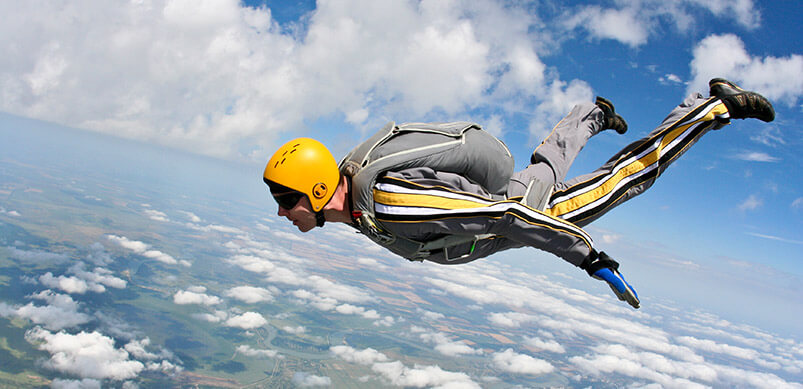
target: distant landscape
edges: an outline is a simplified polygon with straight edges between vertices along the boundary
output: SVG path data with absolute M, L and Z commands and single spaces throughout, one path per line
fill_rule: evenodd
M 273 215 L 275 210 L 257 176 L 203 159 L 62 129 L 62 135 L 40 136 L 53 129 L 47 125 L 7 118 L 0 130 L 17 143 L 1 146 L 0 165 L 0 387 L 112 387 L 135 388 L 188 387 L 254 388 L 313 387 L 580 387 L 611 388 L 657 384 L 667 387 L 801 387 L 803 349 L 799 341 L 743 324 L 727 322 L 708 312 L 683 310 L 668 301 L 637 312 L 619 304 L 604 290 L 588 285 L 582 274 L 544 254 L 525 251 L 535 264 L 528 268 L 511 264 L 524 250 L 457 268 L 407 262 L 382 251 L 350 229 L 330 225 L 314 234 L 300 235 Z M 33 142 L 34 131 L 40 139 L 65 137 L 47 157 L 27 158 L 25 149 L 55 147 Z

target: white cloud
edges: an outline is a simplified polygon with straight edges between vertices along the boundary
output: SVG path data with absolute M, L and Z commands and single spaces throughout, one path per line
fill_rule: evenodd
M 113 235 L 108 235 L 107 238 L 112 241 L 116 243 L 122 247 L 128 249 L 137 253 L 144 253 L 150 246 L 142 242 L 128 239 L 129 238 Z
M 271 273 L 276 267 L 270 260 L 250 255 L 236 255 L 227 259 L 227 262 L 238 266 L 246 270 L 257 273 Z
M 15 217 L 19 217 L 22 215 L 18 212 L 13 210 L 6 210 L 5 208 L 1 207 L 0 208 L 0 214 Z
M 199 223 L 203 220 L 200 217 L 191 212 L 185 211 L 177 211 L 180 213 L 185 215 L 191 222 L 195 223 Z
M 759 9 L 755 8 L 752 0 L 738 0 L 726 2 L 714 2 L 703 0 L 691 0 L 691 2 L 705 8 L 715 15 L 723 17 L 732 17 L 740 24 L 748 28 L 755 28 L 759 26 L 761 21 L 761 14 Z
M 701 0 L 681 0 L 668 3 L 660 0 L 642 0 L 638 1 L 621 1 L 616 3 L 619 8 L 604 8 L 597 5 L 584 5 L 566 12 L 563 22 L 566 29 L 584 29 L 595 39 L 611 39 L 633 47 L 641 46 L 647 43 L 650 36 L 671 26 L 681 31 L 687 31 L 693 28 L 694 22 L 701 17 L 701 7 L 719 18 L 732 18 L 738 23 L 748 28 L 754 28 L 760 25 L 760 11 L 753 6 L 752 0 L 742 0 L 724 3 L 714 3 Z
M 205 227 L 206 230 L 224 233 L 233 234 L 241 234 L 244 232 L 240 229 L 235 227 L 211 224 Z
M 148 250 L 140 254 L 143 256 L 149 258 L 154 259 L 160 262 L 171 265 L 180 263 L 174 258 L 168 254 L 162 252 L 157 250 Z M 181 264 L 187 266 L 183 260 Z
M 330 350 L 334 355 L 346 361 L 356 363 L 362 365 L 369 365 L 378 362 L 384 362 L 389 360 L 386 355 L 371 348 L 360 350 L 355 349 L 349 346 L 340 345 L 331 347 Z
M 276 350 L 262 349 L 254 349 L 247 345 L 241 345 L 236 348 L 236 352 L 243 355 L 250 357 L 261 357 L 272 358 L 281 357 Z
M 170 353 L 163 350 L 160 354 L 158 354 L 148 351 L 147 350 L 151 343 L 150 339 L 146 337 L 140 340 L 133 340 L 128 343 L 124 346 L 124 349 L 136 358 L 140 359 L 151 360 L 156 359 L 162 357 L 169 357 Z
M 411 330 L 415 333 L 418 333 L 421 340 L 428 343 L 435 344 L 435 351 L 439 352 L 440 354 L 452 357 L 463 355 L 478 355 L 483 353 L 482 350 L 472 348 L 465 342 L 461 340 L 453 341 L 445 334 L 441 332 L 436 332 L 428 331 L 422 328 L 413 326 Z
M 386 316 L 382 317 L 379 319 L 374 321 L 372 325 L 379 326 L 390 327 L 396 324 L 396 320 L 394 317 L 386 315 Z M 402 317 L 402 321 L 404 320 Z
M 693 271 L 698 270 L 702 267 L 699 264 L 689 260 L 678 259 L 669 257 L 663 259 L 663 263 L 669 266 L 676 267 L 686 270 Z
M 487 0 L 439 3 L 395 2 L 378 7 L 361 0 L 347 0 L 320 4 L 296 25 L 292 34 L 282 30 L 268 8 L 251 8 L 233 0 L 210 0 L 191 6 L 189 1 L 157 0 L 116 5 L 97 0 L 82 5 L 93 13 L 78 12 L 75 5 L 62 7 L 52 4 L 35 6 L 26 2 L 4 3 L 0 12 L 19 16 L 0 27 L 0 51 L 13 54 L 14 61 L 0 62 L 2 111 L 173 146 L 204 154 L 234 158 L 261 158 L 286 131 L 299 132 L 318 118 L 339 114 L 361 128 L 374 127 L 387 117 L 421 117 L 434 112 L 456 117 L 478 107 L 502 108 L 505 116 L 552 99 L 559 73 L 546 66 L 540 55 L 560 43 L 565 31 L 554 32 L 561 21 L 541 21 L 531 5 Z M 694 28 L 702 10 L 749 28 L 760 26 L 760 12 L 750 0 L 723 3 L 689 0 L 670 2 L 645 0 L 618 2 L 616 8 L 581 6 L 566 10 L 563 23 L 568 29 L 581 28 L 597 39 L 613 39 L 633 47 L 646 44 L 650 36 L 672 25 L 683 32 Z M 793 63 L 785 60 L 756 62 L 755 67 L 795 76 Z M 164 214 L 152 213 L 159 220 L 167 219 Z M 126 83 L 119 82 L 119 74 L 125 74 Z
M 38 278 L 39 282 L 50 288 L 59 289 L 68 293 L 83 294 L 89 291 L 98 293 L 102 293 L 106 291 L 106 286 L 120 289 L 126 287 L 127 283 L 126 281 L 111 275 L 111 271 L 107 269 L 98 267 L 91 272 L 84 270 L 85 264 L 82 262 L 78 262 L 67 271 L 76 275 L 74 276 L 67 276 L 63 275 L 56 277 L 49 271 Z
M 197 285 L 193 286 L 189 286 L 187 289 L 187 291 L 195 293 L 204 293 L 208 290 L 207 289 L 205 286 L 201 285 Z
M 355 349 L 349 346 L 341 345 L 331 347 L 330 351 L 336 356 L 346 361 L 366 366 L 370 365 L 372 370 L 395 385 L 399 386 L 432 387 L 480 388 L 480 386 L 471 380 L 469 376 L 463 373 L 445 371 L 437 366 L 416 366 L 411 369 L 399 361 L 390 361 L 386 355 L 371 348 L 360 350 Z
M 340 304 L 337 298 L 331 297 L 333 295 L 343 298 L 357 299 L 361 300 L 366 297 L 359 291 L 354 289 L 358 294 L 354 294 L 344 285 L 340 285 L 341 289 L 339 292 L 332 289 L 333 294 L 327 294 L 319 290 L 314 292 L 309 290 L 301 289 L 291 292 L 292 296 L 297 298 L 303 303 L 307 303 L 317 309 L 324 311 L 334 311 L 341 314 L 348 315 L 357 315 L 370 320 L 375 320 L 373 325 L 391 326 L 395 323 L 395 319 L 390 316 L 383 316 L 373 309 L 369 309 L 351 304 L 346 303 Z
M 0 315 L 7 316 L 12 315 L 27 319 L 36 324 L 42 325 L 46 328 L 52 330 L 59 330 L 67 328 L 73 328 L 89 322 L 92 318 L 85 313 L 79 312 L 79 303 L 75 301 L 68 295 L 58 294 L 48 290 L 29 296 L 32 298 L 43 300 L 49 304 L 41 307 L 30 303 L 24 306 L 14 307 L 0 303 Z
M 784 138 L 784 133 L 778 127 L 772 126 L 763 126 L 750 136 L 750 139 L 753 141 L 769 147 L 776 147 L 783 146 L 787 144 L 786 140 Z
M 746 234 L 764 239 L 767 239 L 781 242 L 794 244 L 803 245 L 803 241 L 784 238 L 776 236 L 771 235 L 748 232 Z
M 356 262 L 369 268 L 386 269 L 387 267 L 375 259 L 367 257 L 358 257 Z
M 489 74 L 490 66 L 488 61 L 489 45 L 479 39 L 471 22 L 464 20 L 449 26 L 427 26 L 411 35 L 406 55 L 400 59 L 398 76 L 393 80 L 414 113 L 423 114 L 437 106 L 448 112 L 455 112 L 481 99 L 484 90 L 489 87 L 492 80 Z M 421 97 L 420 90 L 430 90 Z M 421 61 L 422 57 L 428 60 Z M 431 87 L 438 84 L 437 88 Z
M 494 353 L 493 358 L 494 366 L 504 371 L 513 373 L 539 375 L 554 371 L 554 366 L 548 362 L 543 360 L 534 358 L 528 355 L 516 353 L 510 348 L 500 352 Z
M 799 197 L 792 201 L 792 202 L 790 205 L 790 207 L 797 210 L 803 208 L 803 197 Z
M 522 42 L 512 46 L 510 50 L 506 53 L 506 62 L 509 63 L 510 71 L 501 78 L 497 91 L 497 95 L 514 95 L 517 93 L 527 94 L 536 92 L 543 89 L 546 76 L 545 73 L 547 68 L 529 44 Z M 501 127 L 501 123 L 494 125 L 493 117 L 487 121 L 483 121 L 485 129 L 498 136 L 502 132 L 494 129 Z
M 592 348 L 597 353 L 592 357 L 571 357 L 570 361 L 586 372 L 596 376 L 602 374 L 617 373 L 633 377 L 651 380 L 666 387 L 686 388 L 691 387 L 706 387 L 712 383 L 724 386 L 747 385 L 759 388 L 799 387 L 799 385 L 788 382 L 771 373 L 762 373 L 709 362 L 704 363 L 673 360 L 654 353 L 633 351 L 621 345 L 602 345 Z M 710 341 L 688 337 L 680 340 L 707 351 L 726 354 L 747 360 L 749 356 L 759 356 L 750 351 Z M 780 368 L 778 364 L 759 359 L 758 364 L 775 369 Z M 705 385 L 690 380 L 703 381 Z
M 129 354 L 125 350 L 115 348 L 113 339 L 96 332 L 83 332 L 73 335 L 63 332 L 53 333 L 38 327 L 26 332 L 26 339 L 30 342 L 36 342 L 37 348 L 51 353 L 50 359 L 45 362 L 45 366 L 63 373 L 73 374 L 83 378 L 123 380 L 136 377 L 145 367 L 143 363 L 129 359 Z
M 540 20 L 523 5 L 501 4 L 495 1 L 451 2 L 442 4 L 398 2 L 377 7 L 360 0 L 320 3 L 300 24 L 296 34 L 283 33 L 267 8 L 249 8 L 234 0 L 204 1 L 201 6 L 182 1 L 155 0 L 114 5 L 98 0 L 81 6 L 93 8 L 93 13 L 76 12 L 76 6 L 4 4 L 0 12 L 19 16 L 0 28 L 1 37 L 0 50 L 14 54 L 15 61 L 0 63 L 2 111 L 169 145 L 195 152 L 218 156 L 251 158 L 273 148 L 282 131 L 299 131 L 318 117 L 342 113 L 351 124 L 373 126 L 386 117 L 413 117 L 436 111 L 454 115 L 488 103 L 491 96 L 519 106 L 518 98 L 537 100 L 547 79 L 556 77 L 544 65 L 534 47 L 541 44 L 534 31 Z M 167 219 L 164 214 L 150 213 L 159 220 Z M 119 74 L 126 74 L 126 83 L 119 83 Z M 240 149 L 244 141 L 254 148 Z
M 307 290 L 301 289 L 291 292 L 291 295 L 299 299 L 303 302 L 309 302 L 309 304 L 317 309 L 325 311 L 329 311 L 335 309 L 338 303 L 335 299 L 323 297 L 313 292 Z M 344 307 L 341 309 L 346 309 L 349 307 Z
M 64 276 L 54 277 L 50 271 L 39 277 L 39 282 L 40 282 L 49 288 L 60 289 L 68 293 L 82 294 L 86 293 L 89 287 L 85 281 L 75 277 L 68 277 Z M 105 291 L 105 287 L 101 290 L 95 289 L 94 292 L 101 292 Z
M 742 211 L 752 211 L 757 209 L 763 205 L 763 200 L 754 195 L 751 195 L 746 199 L 739 205 L 738 209 Z
M 452 372 L 444 370 L 438 366 L 421 366 L 417 365 L 413 368 L 409 368 L 399 361 L 392 362 L 380 362 L 374 363 L 371 367 L 372 371 L 378 373 L 384 378 L 390 381 L 392 385 L 402 386 L 425 387 L 439 387 L 446 388 L 450 387 L 469 388 L 475 388 L 479 389 L 480 385 L 473 381 L 467 374 L 460 372 Z
M 154 210 L 144 210 L 145 213 L 151 220 L 163 222 L 168 222 L 170 221 L 166 214 L 160 211 Z
M 422 308 L 417 308 L 417 313 L 419 313 L 422 318 L 429 321 L 437 321 L 442 319 L 446 317 L 442 313 L 429 311 L 421 309 Z
M 795 105 L 803 93 L 803 55 L 794 54 L 783 58 L 769 56 L 761 58 L 749 54 L 740 38 L 731 34 L 712 35 L 705 38 L 694 48 L 691 69 L 693 78 L 688 87 L 689 92 L 708 91 L 708 80 L 715 77 L 724 77 L 734 82 L 739 83 L 742 88 L 758 92 L 774 102 L 784 102 L 791 106 Z
M 187 290 L 178 290 L 173 296 L 173 302 L 180 305 L 195 304 L 205 305 L 207 306 L 220 304 L 222 301 L 219 297 L 215 296 L 211 296 L 204 293 L 200 293 Z
M 193 317 L 212 323 L 218 323 L 228 318 L 228 313 L 224 311 L 216 311 L 212 314 L 206 313 L 193 314 Z
M 309 115 L 359 111 L 372 92 L 385 101 L 400 96 L 406 103 L 428 111 L 431 103 L 452 108 L 480 95 L 488 82 L 482 42 L 477 41 L 468 22 L 459 23 L 457 17 L 437 28 L 432 20 L 449 14 L 423 18 L 412 4 L 401 3 L 385 7 L 364 7 L 357 1 L 320 4 L 311 18 L 306 35 L 298 40 L 281 32 L 267 9 L 247 8 L 232 0 L 208 1 L 199 6 L 184 1 L 157 1 L 134 2 L 119 6 L 96 1 L 91 14 L 75 12 L 73 7 L 37 7 L 23 4 L 3 7 L 3 13 L 17 15 L 27 23 L 5 23 L 1 33 L 18 32 L 17 39 L 0 41 L 0 48 L 7 52 L 16 46 L 17 67 L 3 67 L 4 95 L 15 96 L 0 107 L 5 111 L 161 142 L 211 154 L 224 155 L 234 153 L 234 138 L 254 138 L 256 146 L 269 143 L 280 129 L 300 127 L 305 117 L 298 107 L 314 107 Z M 420 86 L 429 86 L 437 75 L 446 78 L 429 103 L 415 102 Z M 427 61 L 430 72 L 409 73 L 423 64 L 420 55 L 435 55 L 443 61 Z M 48 111 L 44 107 L 58 101 L 69 104 L 70 98 L 84 102 Z M 76 23 L 59 23 L 67 15 L 74 15 Z M 124 86 L 117 82 L 119 73 L 128 75 Z M 392 18 L 397 22 L 392 30 L 383 21 Z M 354 65 L 366 62 L 367 72 Z M 349 12 L 360 7 L 364 13 Z M 92 52 L 92 59 L 82 54 Z
M 676 337 L 677 342 L 698 350 L 703 350 L 709 352 L 724 354 L 742 359 L 753 360 L 759 357 L 759 352 L 755 350 L 719 343 L 706 339 L 699 339 L 689 336 Z
M 532 139 L 539 142 L 548 136 L 555 123 L 557 123 L 578 103 L 591 101 L 593 94 L 591 87 L 585 81 L 579 80 L 573 80 L 568 83 L 561 81 L 555 81 L 550 84 L 544 100 L 536 107 L 535 114 L 530 123 L 529 131 Z
M 6 247 L 9 252 L 9 257 L 25 262 L 42 263 L 49 263 L 56 264 L 65 262 L 70 260 L 69 256 L 63 254 L 46 252 L 33 250 L 26 250 L 18 249 L 15 247 Z
M 333 309 L 340 314 L 351 315 L 359 315 L 367 319 L 379 319 L 380 315 L 374 310 L 367 310 L 363 307 L 356 306 L 349 304 L 340 304 Z
M 538 337 L 525 337 L 524 342 L 527 345 L 550 352 L 562 354 L 566 352 L 565 348 L 556 341 L 554 340 L 544 340 Z
M 332 383 L 330 378 L 323 376 L 319 376 L 304 372 L 297 372 L 293 374 L 292 382 L 299 387 L 308 387 L 327 386 L 331 386 Z
M 307 284 L 313 287 L 321 296 L 335 299 L 341 301 L 356 303 L 372 301 L 373 299 L 367 292 L 359 288 L 340 283 L 336 283 L 325 278 L 316 275 L 307 276 Z
M 112 275 L 112 271 L 101 267 L 96 267 L 91 272 L 84 270 L 85 265 L 83 262 L 79 262 L 69 268 L 68 272 L 85 281 L 89 284 L 90 288 L 100 289 L 100 286 L 104 286 L 119 289 L 125 288 L 127 285 L 127 281 Z
M 170 374 L 182 371 L 183 367 L 176 365 L 171 362 L 167 360 L 163 360 L 159 362 L 146 362 L 146 369 L 150 371 L 159 371 Z
M 232 288 L 225 292 L 226 296 L 251 304 L 263 302 L 273 301 L 274 298 L 272 293 L 267 289 L 258 287 L 244 286 L 240 286 Z
M 267 280 L 273 283 L 278 283 L 296 286 L 310 285 L 310 281 L 303 272 L 283 267 L 276 267 L 274 270 L 270 271 Z
M 789 382 L 773 374 L 767 373 L 763 373 L 745 370 L 729 366 L 717 366 L 716 369 L 718 374 L 722 377 L 724 381 L 733 383 L 733 385 L 749 385 L 754 387 L 763 389 L 786 388 L 799 388 L 803 387 L 799 382 Z
M 747 161 L 760 162 L 777 162 L 781 159 L 774 157 L 762 152 L 754 152 L 748 151 L 746 152 L 741 152 L 732 156 L 736 159 Z
M 102 388 L 100 380 L 86 378 L 81 380 L 74 380 L 55 378 L 51 383 L 51 389 L 100 389 Z
M 537 318 L 536 316 L 524 313 L 518 312 L 509 312 L 505 313 L 492 313 L 487 317 L 492 324 L 502 326 L 519 328 L 522 324 L 536 320 Z
M 299 237 L 299 233 L 290 232 L 277 230 L 270 231 L 276 237 L 282 240 L 289 241 L 304 242 L 308 241 L 304 237 L 300 236 Z
M 301 326 L 294 326 L 296 327 L 290 326 L 283 326 L 282 329 L 284 331 L 293 334 L 302 334 L 306 332 L 306 331 L 305 327 Z
M 555 330 L 572 336 L 579 332 L 598 339 L 607 339 L 613 341 L 625 341 L 635 346 L 659 352 L 686 357 L 690 350 L 669 344 L 666 333 L 662 331 L 631 320 L 620 318 L 614 320 L 609 317 L 614 312 L 624 315 L 634 314 L 610 300 L 588 295 L 581 291 L 567 288 L 559 284 L 549 285 L 553 281 L 546 281 L 525 275 L 515 283 L 510 280 L 504 280 L 464 269 L 458 275 L 437 269 L 429 273 L 434 277 L 426 280 L 456 296 L 485 304 L 500 304 L 520 310 L 526 308 L 530 315 L 539 315 L 535 319 L 536 325 L 545 330 Z M 583 308 L 590 305 L 603 307 L 608 313 L 596 315 Z M 558 298 L 545 293 L 545 291 L 560 290 Z M 542 287 L 544 291 L 532 289 L 541 283 L 545 283 Z M 627 320 L 628 326 L 621 326 L 621 320 Z
M 129 238 L 113 235 L 108 235 L 107 238 L 112 241 L 125 248 L 145 257 L 153 259 L 163 263 L 173 265 L 178 264 L 187 267 L 191 266 L 190 262 L 184 260 L 178 261 L 170 255 L 157 250 L 151 250 L 149 245 L 143 242 L 127 239 Z
M 231 317 L 225 321 L 225 325 L 231 327 L 235 327 L 245 329 L 251 329 L 260 327 L 266 325 L 268 322 L 263 316 L 258 313 L 254 312 L 245 312 L 243 314 Z
M 612 374 L 625 376 L 632 380 L 669 388 L 724 387 L 747 385 L 766 388 L 797 386 L 766 370 L 795 374 L 803 370 L 794 350 L 800 348 L 795 341 L 783 340 L 771 334 L 746 326 L 735 325 L 709 314 L 680 310 L 664 311 L 656 305 L 648 314 L 625 309 L 612 300 L 607 303 L 543 277 L 515 271 L 490 261 L 466 267 L 458 274 L 448 269 L 434 268 L 427 269 L 427 281 L 456 298 L 467 299 L 459 304 L 474 302 L 499 305 L 515 308 L 515 312 L 491 314 L 488 319 L 495 324 L 511 327 L 526 320 L 529 327 L 540 328 L 537 338 L 524 337 L 522 344 L 563 355 L 567 349 L 560 345 L 582 342 L 586 355 L 573 354 L 561 360 L 571 364 L 580 377 L 604 379 Z M 511 349 L 495 352 L 491 358 L 498 369 L 512 369 L 516 366 L 529 366 L 530 361 Z M 685 335 L 669 335 L 681 327 L 729 341 L 716 340 Z M 710 354 L 724 355 L 726 360 L 740 358 L 739 368 L 716 363 L 721 359 Z
M 566 20 L 566 26 L 570 29 L 581 27 L 588 29 L 591 35 L 599 39 L 613 39 L 633 47 L 639 46 L 647 42 L 649 34 L 649 21 L 644 19 L 637 9 L 632 8 L 616 9 L 604 9 L 598 6 L 588 6 L 581 9 L 579 12 L 573 13 L 571 17 Z
M 666 359 L 656 354 L 629 354 L 629 358 L 621 354 L 631 353 L 621 346 L 600 346 L 602 353 L 589 357 L 574 356 L 568 360 L 582 371 L 595 376 L 600 376 L 604 374 L 616 373 L 632 377 L 648 380 L 670 388 L 705 388 L 706 386 L 689 380 L 685 378 L 677 378 L 665 373 L 660 372 L 641 363 L 640 357 L 647 357 L 656 362 L 661 363 L 665 369 L 676 370 L 675 364 L 667 363 Z M 687 369 L 684 374 L 688 374 L 698 371 L 697 366 L 701 366 L 704 370 L 705 377 L 709 380 L 716 376 L 716 372 L 702 365 L 684 364 Z
M 111 255 L 106 252 L 106 248 L 99 242 L 96 242 L 89 246 L 90 250 L 89 255 L 88 253 L 85 259 L 94 265 L 100 266 L 104 266 L 109 264 L 113 262 Z
M 684 81 L 678 76 L 674 74 L 666 74 L 666 75 L 659 78 L 659 82 L 660 82 L 664 84 L 680 84 Z

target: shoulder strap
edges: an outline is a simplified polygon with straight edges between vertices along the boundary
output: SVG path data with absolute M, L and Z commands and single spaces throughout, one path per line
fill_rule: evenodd
M 351 177 L 357 174 L 367 163 L 368 157 L 372 150 L 392 136 L 395 125 L 394 121 L 389 122 L 370 138 L 363 142 L 354 149 L 349 152 L 340 162 L 340 168 L 341 172 Z

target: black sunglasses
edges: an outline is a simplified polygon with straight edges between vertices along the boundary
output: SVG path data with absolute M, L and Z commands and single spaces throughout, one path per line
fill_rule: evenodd
M 294 208 L 298 203 L 305 195 L 299 192 L 291 192 L 273 195 L 273 197 L 280 207 L 288 211 Z

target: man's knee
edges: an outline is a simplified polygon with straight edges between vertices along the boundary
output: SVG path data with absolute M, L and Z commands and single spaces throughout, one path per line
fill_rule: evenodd
M 532 208 L 539 210 L 543 210 L 547 200 L 551 193 L 555 184 L 554 173 L 547 164 L 529 165 L 525 170 L 516 173 L 512 176 L 508 186 L 507 195 L 508 198 L 520 198 L 522 203 Z

